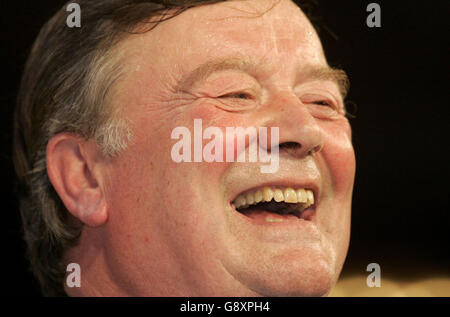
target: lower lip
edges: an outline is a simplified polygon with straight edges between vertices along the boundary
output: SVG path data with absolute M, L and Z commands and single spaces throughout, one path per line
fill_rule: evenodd
M 262 211 L 250 216 L 245 215 L 239 212 L 233 207 L 233 214 L 237 215 L 236 218 L 240 224 L 240 230 L 246 235 L 247 239 L 273 244 L 280 244 L 284 247 L 291 245 L 297 246 L 306 244 L 310 245 L 316 242 L 320 243 L 322 234 L 317 223 L 317 213 L 318 207 L 316 205 L 304 211 L 301 218 L 291 215 L 282 216 L 266 211 Z M 276 222 L 267 222 L 267 217 L 274 218 L 278 216 L 282 221 Z

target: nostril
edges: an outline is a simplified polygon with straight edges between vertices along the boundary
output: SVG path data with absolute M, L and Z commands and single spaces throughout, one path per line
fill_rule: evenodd
M 284 152 L 290 156 L 299 158 L 304 156 L 307 155 L 312 155 L 321 151 L 322 149 L 322 144 L 319 144 L 314 147 L 308 151 L 305 151 L 308 149 L 303 147 L 305 146 L 297 142 L 285 142 L 281 144 L 280 143 L 279 150 L 280 154 Z
M 283 152 L 285 152 L 293 156 L 298 156 L 298 152 L 299 154 L 303 146 L 299 143 L 295 142 L 285 142 L 281 144 L 280 143 L 279 149 L 280 153 Z
M 283 143 L 279 146 L 280 150 L 284 148 L 287 149 L 293 149 L 291 150 L 299 149 L 301 148 L 301 144 L 296 142 L 285 142 Z
M 279 145 L 279 151 L 281 155 L 284 153 L 288 156 L 296 158 L 301 158 L 305 156 L 305 155 L 310 153 L 306 153 L 306 150 L 303 145 L 297 142 L 285 142 Z

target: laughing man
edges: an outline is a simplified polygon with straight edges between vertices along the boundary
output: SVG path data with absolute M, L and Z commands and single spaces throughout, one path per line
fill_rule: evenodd
M 346 118 L 343 99 L 346 91 L 346 73 L 328 66 L 319 38 L 307 17 L 294 2 L 287 0 L 186 0 L 182 1 L 108 0 L 80 0 L 81 28 L 66 26 L 67 13 L 65 6 L 43 27 L 29 56 L 21 86 L 15 120 L 15 165 L 23 187 L 21 209 L 31 266 L 46 295 L 95 296 L 322 296 L 328 294 L 339 276 L 349 244 L 351 202 L 355 168 L 350 125 Z M 267 149 L 278 147 L 279 167 L 275 173 L 261 173 L 261 162 L 214 161 L 176 162 L 170 157 L 174 144 L 171 134 L 178 126 L 193 131 L 195 119 L 201 119 L 204 127 L 215 127 L 223 131 L 230 127 L 279 128 L 278 144 L 271 143 Z M 66 268 L 71 263 L 80 264 L 81 287 L 70 287 L 65 280 Z

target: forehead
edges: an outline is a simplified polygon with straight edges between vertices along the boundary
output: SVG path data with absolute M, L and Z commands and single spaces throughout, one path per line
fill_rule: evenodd
M 129 96 L 133 91 L 135 99 L 145 92 L 137 87 L 151 87 L 155 90 L 167 90 L 175 86 L 203 63 L 242 56 L 252 59 L 255 65 L 264 66 L 259 69 L 261 78 L 271 78 L 275 80 L 284 80 L 293 76 L 293 69 L 297 72 L 306 68 L 327 66 L 320 41 L 312 25 L 300 9 L 290 0 L 235 0 L 191 8 L 177 16 L 163 22 L 149 32 L 130 36 L 122 41 L 116 49 L 120 52 L 121 65 L 125 70 L 125 74 L 120 81 L 118 91 Z
M 309 48 L 313 50 L 317 49 L 321 50 L 320 42 L 310 22 L 297 5 L 287 0 L 278 1 L 274 0 L 261 1 L 234 1 L 221 3 L 214 6 L 199 7 L 191 12 L 192 18 L 192 30 L 198 30 L 197 39 L 203 39 L 214 38 L 223 40 L 222 44 L 227 45 L 231 48 L 238 43 L 240 49 L 245 48 L 259 52 L 278 54 L 289 52 L 297 49 L 302 50 Z
M 240 34 L 242 38 L 246 32 L 265 31 L 264 35 L 272 37 L 273 36 L 288 38 L 292 37 L 296 33 L 302 33 L 306 34 L 311 30 L 309 21 L 297 5 L 289 0 L 234 0 L 216 3 L 212 5 L 205 5 L 193 8 L 187 11 L 178 22 L 185 23 L 189 21 L 190 26 L 202 29 L 208 32 L 214 32 L 215 30 L 236 35 Z M 236 24 L 236 28 L 231 26 Z M 201 27 L 206 25 L 206 29 Z

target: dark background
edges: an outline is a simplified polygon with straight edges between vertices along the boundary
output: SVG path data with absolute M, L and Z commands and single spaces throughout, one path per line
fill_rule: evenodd
M 381 264 L 382 273 L 394 279 L 413 280 L 436 275 L 450 277 L 450 258 L 449 157 L 448 150 L 449 123 L 448 54 L 449 8 L 448 1 L 375 1 L 381 5 L 382 28 L 370 28 L 366 24 L 366 6 L 373 1 L 318 1 L 315 11 L 321 35 L 330 65 L 345 68 L 351 80 L 351 89 L 348 98 L 350 111 L 356 115 L 351 121 L 357 158 L 357 171 L 353 203 L 351 244 L 343 275 L 364 274 L 367 264 L 374 262 Z M 20 218 L 13 187 L 14 172 L 11 160 L 12 111 L 23 66 L 32 43 L 43 23 L 65 2 L 16 0 L 0 2 L 3 81 L 1 97 L 1 153 L 0 158 L 1 196 L 4 231 L 3 286 L 12 295 L 40 295 L 37 286 L 28 270 L 24 254 L 25 246 L 21 239 Z

